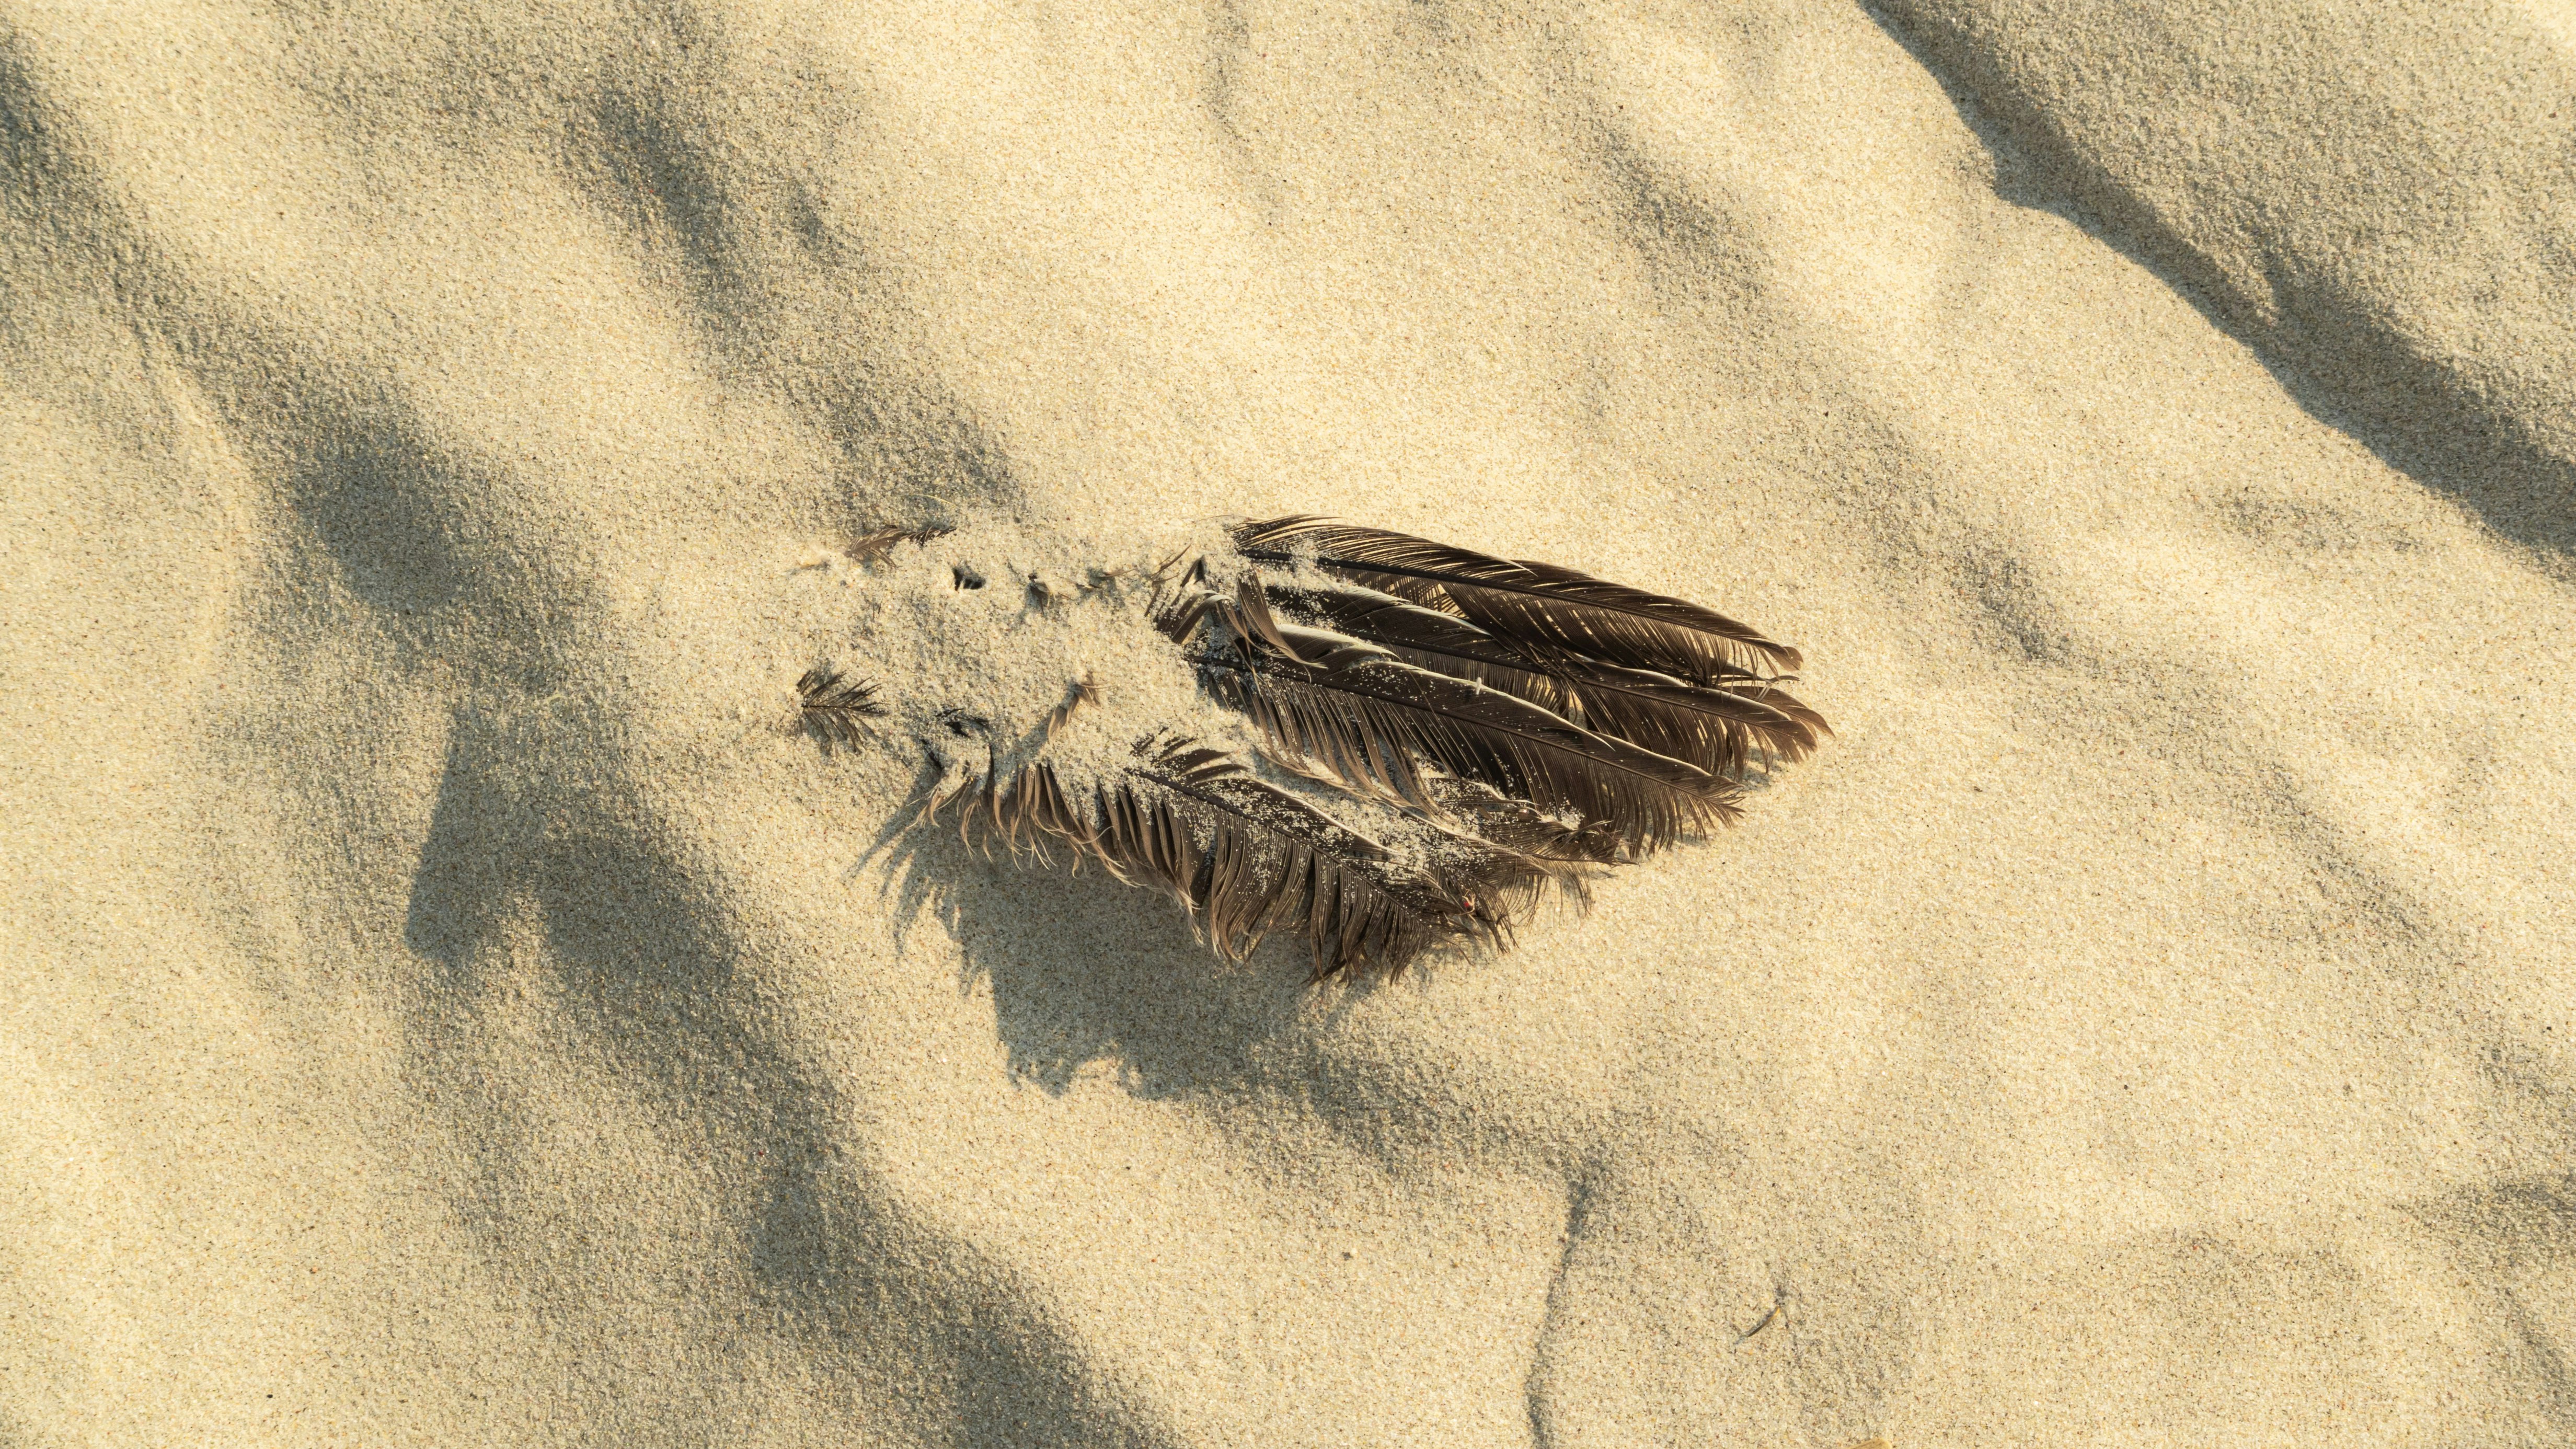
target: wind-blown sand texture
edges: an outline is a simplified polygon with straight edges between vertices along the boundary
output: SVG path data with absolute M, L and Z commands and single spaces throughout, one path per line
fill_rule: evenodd
M 2575 900 L 2576 21 L 2508 5 L 1892 0 L 1884 13 L 1817 5 L 984 7 L 6 3 L 0 6 L 0 821 L 0 1440 L 13 1444 L 2033 1444 L 2557 1444 L 2576 1438 Z M 969 517 L 1014 538 L 994 567 L 1076 567 L 1185 540 L 1201 519 L 1324 512 L 1703 600 L 1798 645 L 1833 741 L 1753 793 L 1742 825 L 1620 873 L 1498 954 L 1441 957 L 1391 983 L 1311 988 L 1292 948 L 1219 964 L 1166 901 L 902 832 L 920 761 L 800 732 L 794 682 L 823 657 L 900 685 L 1061 692 L 928 616 L 852 636 L 871 577 L 827 552 L 869 525 Z

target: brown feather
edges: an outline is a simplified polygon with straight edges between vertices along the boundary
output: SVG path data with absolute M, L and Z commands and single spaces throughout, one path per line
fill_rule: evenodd
M 1558 650 L 1524 654 L 1467 620 L 1353 585 L 1274 585 L 1283 602 L 1360 641 L 1384 647 L 1408 663 L 1484 684 L 1538 704 L 1595 733 L 1617 738 L 1722 775 L 1740 775 L 1754 751 L 1793 761 L 1813 751 L 1824 722 L 1774 685 L 1733 679 L 1722 685 L 1696 685 L 1673 676 L 1569 657 Z
M 856 744 L 859 736 L 857 719 L 882 715 L 885 709 L 875 700 L 875 686 L 865 681 L 847 677 L 826 666 L 810 670 L 798 681 L 802 718 L 823 740 L 844 745 Z
M 1407 854 L 1341 823 L 1250 772 L 1243 760 L 1184 738 L 1160 736 L 1139 743 L 1125 767 L 1084 796 L 1068 796 L 1054 767 L 1043 760 L 1021 767 L 1007 783 L 989 786 L 964 818 L 969 837 L 1050 859 L 1049 845 L 1068 848 L 1074 860 L 1095 859 L 1122 881 L 1161 888 L 1189 912 L 1222 957 L 1239 960 L 1275 931 L 1300 936 L 1311 945 L 1317 978 L 1353 971 L 1399 972 L 1426 949 L 1457 938 L 1501 943 L 1549 882 L 1567 876 L 1564 866 L 1495 843 L 1408 823 L 1415 849 Z
M 1508 943 L 1511 929 L 1552 886 L 1583 898 L 1590 875 L 1739 813 L 1735 784 L 1755 756 L 1796 760 L 1816 748 L 1826 721 L 1780 687 L 1799 654 L 1714 611 L 1549 564 L 1507 560 L 1382 530 L 1289 516 L 1234 529 L 1242 563 L 1176 554 L 1151 573 L 1148 618 L 1188 654 L 1212 697 L 1248 717 L 1256 733 L 1241 755 L 1159 731 L 1076 787 L 1057 758 L 1004 767 L 988 721 L 951 710 L 950 733 L 987 738 L 983 768 L 945 766 L 923 817 L 956 804 L 960 832 L 979 847 L 1052 860 L 1057 851 L 1173 897 L 1223 958 L 1239 960 L 1275 933 L 1304 939 L 1318 975 L 1397 970 L 1444 942 Z M 819 669 L 799 682 L 807 716 L 828 739 L 855 739 L 856 719 L 879 713 L 871 687 Z M 1046 751 L 1077 712 L 1103 702 L 1086 675 L 1019 747 Z M 877 529 L 851 545 L 867 561 L 945 530 Z M 1031 574 L 1042 604 L 1068 593 Z M 983 584 L 958 563 L 959 588 Z
M 925 544 L 954 531 L 949 525 L 934 524 L 920 527 L 889 526 L 872 529 L 852 539 L 844 550 L 849 558 L 863 564 L 879 562 L 889 555 L 897 543 L 906 542 Z
M 1440 805 L 1420 764 L 1427 762 L 1449 776 L 1483 783 L 1545 809 L 1571 809 L 1588 822 L 1606 823 L 1632 850 L 1652 850 L 1712 821 L 1731 820 L 1736 808 L 1724 781 L 1693 764 L 1588 731 L 1537 704 L 1466 679 L 1419 668 L 1382 654 L 1327 666 L 1253 647 L 1217 647 L 1200 656 L 1203 674 L 1217 699 L 1248 714 L 1279 749 L 1319 763 L 1353 786 L 1386 791 L 1427 808 Z
M 1066 698 L 1051 710 L 1044 727 L 1044 739 L 1049 743 L 1069 720 L 1083 707 L 1099 705 L 1101 695 L 1094 676 L 1087 672 L 1083 678 L 1069 684 Z
M 1399 533 L 1300 515 L 1244 524 L 1234 530 L 1235 545 L 1246 558 L 1280 565 L 1308 560 L 1325 571 L 1433 609 L 1456 614 L 1517 645 L 1555 650 L 1677 676 L 1701 685 L 1728 677 L 1759 677 L 1761 668 L 1795 670 L 1799 654 L 1735 620 L 1695 604 L 1610 582 L 1562 566 L 1527 560 L 1508 560 Z

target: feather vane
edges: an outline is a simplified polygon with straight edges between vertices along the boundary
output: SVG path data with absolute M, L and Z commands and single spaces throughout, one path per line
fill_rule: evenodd
M 1389 651 L 1402 661 L 1498 689 L 1542 706 L 1589 730 L 1691 763 L 1714 774 L 1739 774 L 1756 751 L 1793 762 L 1814 750 L 1823 721 L 1768 682 L 1730 680 L 1724 685 L 1697 685 L 1673 676 L 1549 652 L 1526 655 L 1464 618 L 1354 586 L 1274 585 L 1285 606 L 1310 612 L 1332 629 Z
M 1249 649 L 1210 652 L 1200 660 L 1213 694 L 1252 718 L 1280 750 L 1319 762 L 1352 786 L 1382 790 L 1429 809 L 1442 804 L 1420 761 L 1449 776 L 1484 784 L 1545 809 L 1567 809 L 1610 826 L 1632 850 L 1650 850 L 1715 820 L 1731 819 L 1736 807 L 1725 782 L 1693 764 L 1583 729 L 1539 705 L 1480 683 L 1427 670 L 1384 655 L 1364 655 L 1333 666 Z
M 1737 621 L 1693 603 L 1610 582 L 1554 563 L 1504 559 L 1395 532 L 1300 515 L 1244 524 L 1233 532 L 1237 548 L 1249 559 L 1282 565 L 1308 558 L 1323 570 L 1427 607 L 1459 615 L 1520 646 L 1571 653 L 1706 683 L 1729 677 L 1758 677 L 1759 667 L 1795 670 L 1800 654 Z

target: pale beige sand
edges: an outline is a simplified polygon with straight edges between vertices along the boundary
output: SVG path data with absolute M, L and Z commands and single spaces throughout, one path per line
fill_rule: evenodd
M 2564 1443 L 2576 1437 L 2576 966 L 2570 963 L 2576 511 L 2576 24 L 2507 8 L 1901 0 L 1886 23 L 1834 6 L 981 8 L 14 4 L 0 11 L 0 430 L 5 981 L 0 1004 L 0 1438 L 10 1444 L 1621 1444 Z M 1757 795 L 1744 827 L 1607 882 L 1593 910 L 1377 990 L 1310 992 L 1291 952 L 1220 969 L 1163 903 L 888 836 L 913 765 L 796 735 L 790 683 L 822 651 L 948 688 L 988 635 L 929 622 L 850 642 L 857 576 L 797 563 L 863 521 L 980 509 L 1126 551 L 1212 515 L 1324 510 L 1707 599 L 1799 644 L 1837 741 Z

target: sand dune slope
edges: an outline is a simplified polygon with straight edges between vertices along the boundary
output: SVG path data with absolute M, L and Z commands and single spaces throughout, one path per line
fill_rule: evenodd
M 2576 1432 L 2576 1015 L 2570 381 L 2575 38 L 2547 11 L 1900 1 L 1886 15 L 1808 6 L 955 8 L 12 4 L 0 5 L 0 928 L 0 1437 L 14 1444 L 1773 1444 L 2560 1443 Z M 897 732 L 831 751 L 798 727 L 794 681 L 820 660 L 864 672 L 921 716 L 1037 709 L 1079 670 L 1142 699 L 1167 665 L 1132 628 L 1036 628 L 997 591 L 909 605 L 833 547 L 871 524 L 963 521 L 958 565 L 1015 581 L 1204 541 L 1207 518 L 1330 512 L 1708 601 L 1798 645 L 1834 740 L 1754 791 L 1744 825 L 1621 873 L 1499 954 L 1450 956 L 1392 983 L 1314 990 L 1292 951 L 1221 966 L 1168 904 L 1103 880 L 1021 870 L 905 824 L 924 760 Z

